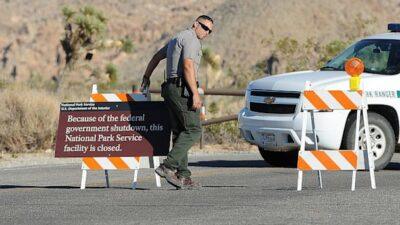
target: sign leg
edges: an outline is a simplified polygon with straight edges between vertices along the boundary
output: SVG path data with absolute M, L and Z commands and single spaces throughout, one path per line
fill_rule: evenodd
M 158 167 L 160 164 L 160 157 L 152 157 L 153 159 L 154 165 L 154 169 Z M 160 176 L 156 173 L 154 171 L 156 181 L 156 185 L 157 187 L 161 187 L 161 180 Z
M 138 169 L 135 169 L 134 172 L 134 177 L 132 185 L 132 188 L 133 190 L 136 189 L 137 183 L 138 173 Z
M 87 171 L 88 170 L 84 169 L 82 171 L 81 185 L 80 189 L 83 189 L 81 190 L 85 189 L 87 175 Z
M 109 188 L 110 187 L 109 183 L 109 179 L 108 170 L 105 170 L 105 175 L 106 183 L 106 187 Z

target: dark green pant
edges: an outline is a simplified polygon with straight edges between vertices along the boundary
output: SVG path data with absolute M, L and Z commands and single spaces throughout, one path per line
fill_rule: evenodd
M 185 177 L 190 177 L 191 173 L 188 167 L 188 151 L 196 141 L 198 141 L 201 135 L 201 126 L 199 114 L 199 110 L 195 111 L 191 109 L 192 105 L 192 99 L 189 97 L 182 97 L 183 87 L 177 87 L 177 85 L 172 83 L 164 83 L 162 86 L 162 96 L 166 102 L 169 113 L 171 124 L 171 129 L 173 133 L 173 147 L 164 161 L 164 165 L 170 168 L 177 169 L 178 176 Z

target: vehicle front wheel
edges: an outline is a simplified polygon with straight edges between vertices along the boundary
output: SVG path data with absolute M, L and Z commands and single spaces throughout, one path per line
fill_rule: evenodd
M 395 149 L 395 135 L 392 127 L 387 119 L 379 114 L 372 112 L 368 113 L 370 136 L 371 142 L 371 146 L 375 161 L 375 166 L 376 170 L 380 170 L 385 168 L 389 163 L 394 153 Z M 343 138 L 344 149 L 354 149 L 355 139 L 356 113 L 349 116 L 345 131 Z M 361 122 L 359 135 L 358 139 L 359 143 L 359 149 L 367 149 L 366 144 L 366 139 L 365 128 L 361 116 Z
M 273 166 L 286 167 L 296 167 L 297 165 L 297 161 L 298 153 L 297 151 L 281 152 L 268 151 L 260 147 L 258 147 L 261 155 L 265 161 L 269 164 Z

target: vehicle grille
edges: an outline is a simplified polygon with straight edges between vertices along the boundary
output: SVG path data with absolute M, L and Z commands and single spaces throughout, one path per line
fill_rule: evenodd
M 254 96 L 259 96 L 272 97 L 276 97 L 293 98 L 299 98 L 300 96 L 300 92 L 283 92 L 265 91 L 251 91 L 251 95 Z
M 256 112 L 268 113 L 283 114 L 293 114 L 295 111 L 296 105 L 282 104 L 270 104 L 254 103 L 250 103 L 250 110 Z
M 264 97 L 274 97 L 277 99 L 276 102 L 269 104 L 262 102 L 261 103 L 259 99 L 255 102 L 250 101 L 250 110 L 256 112 L 266 113 L 281 114 L 291 114 L 295 113 L 296 107 L 298 101 L 294 99 L 299 99 L 300 97 L 300 92 L 288 92 L 266 91 L 251 91 L 251 96 L 258 96 L 255 98 Z M 281 102 L 286 99 L 286 103 L 278 103 Z M 291 101 L 288 104 L 287 101 Z

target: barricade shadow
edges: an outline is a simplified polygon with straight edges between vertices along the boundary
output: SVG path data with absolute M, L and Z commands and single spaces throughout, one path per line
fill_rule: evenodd
M 211 161 L 205 161 L 191 162 L 190 161 L 189 166 L 198 167 L 214 167 L 219 168 L 217 167 L 224 168 L 295 168 L 292 166 L 277 166 L 271 165 L 266 162 L 262 160 L 213 160 Z
M 201 188 L 247 188 L 250 186 L 242 185 L 202 185 Z

